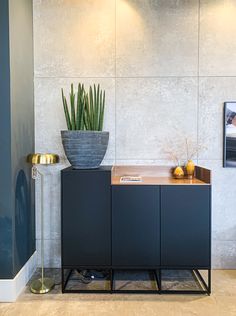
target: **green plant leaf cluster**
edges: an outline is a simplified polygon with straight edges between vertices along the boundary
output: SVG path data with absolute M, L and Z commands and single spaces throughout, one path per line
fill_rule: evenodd
M 62 99 L 65 116 L 68 130 L 85 130 L 102 131 L 103 127 L 104 118 L 105 100 L 105 91 L 101 90 L 99 84 L 96 86 L 95 84 L 89 87 L 89 91 L 87 93 L 83 84 L 79 83 L 78 86 L 77 91 L 75 94 L 73 84 L 71 84 L 71 90 L 69 96 L 69 105 L 66 97 L 65 97 L 63 89 L 61 89 L 62 95 Z

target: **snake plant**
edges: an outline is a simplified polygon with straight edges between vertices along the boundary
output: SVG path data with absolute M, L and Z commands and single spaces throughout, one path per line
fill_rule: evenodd
M 88 92 L 85 91 L 84 85 L 79 83 L 77 93 L 74 92 L 73 84 L 71 84 L 71 90 L 69 95 L 70 99 L 70 111 L 67 100 L 62 89 L 62 98 L 65 116 L 68 130 L 85 130 L 102 131 L 103 127 L 104 116 L 105 102 L 105 91 L 100 90 L 100 85 L 96 86 L 97 85 L 90 86 Z

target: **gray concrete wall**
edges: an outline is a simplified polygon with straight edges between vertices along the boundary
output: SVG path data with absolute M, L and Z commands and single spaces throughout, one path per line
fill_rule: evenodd
M 107 105 L 105 121 L 105 129 L 110 131 L 110 143 L 104 163 L 145 164 L 173 164 L 166 152 L 167 147 L 184 146 L 181 142 L 186 136 L 194 142 L 201 143 L 207 148 L 195 156 L 195 162 L 213 169 L 213 266 L 219 268 L 236 268 L 236 216 L 235 207 L 236 185 L 236 169 L 222 169 L 223 137 L 222 117 L 224 101 L 236 99 L 236 43 L 235 39 L 236 27 L 236 4 L 234 0 L 101 0 L 81 1 L 63 0 L 44 1 L 34 0 L 35 87 L 36 151 L 52 151 L 64 156 L 59 131 L 66 128 L 60 94 L 60 87 L 69 90 L 70 82 L 99 83 L 107 92 Z M 46 246 L 48 266 L 60 266 L 60 183 L 59 170 L 67 164 L 66 160 L 62 165 L 48 169 L 54 176 L 47 179 L 46 214 Z M 39 246 L 40 239 L 38 219 L 37 242 Z M 179 157 L 184 160 L 186 155 L 181 152 Z

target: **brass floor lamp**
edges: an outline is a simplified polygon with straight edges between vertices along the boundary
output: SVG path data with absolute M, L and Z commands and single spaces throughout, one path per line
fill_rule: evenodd
M 49 154 L 34 153 L 36 154 L 31 154 L 27 156 L 27 161 L 33 165 L 32 170 L 32 178 L 36 180 L 40 178 L 41 182 L 41 278 L 37 279 L 33 281 L 30 287 L 31 292 L 37 294 L 44 294 L 48 292 L 53 288 L 55 284 L 53 278 L 46 278 L 44 275 L 44 204 L 44 177 L 43 173 L 41 173 L 37 167 L 37 165 L 48 165 L 55 164 L 59 162 L 59 155 L 47 153 Z

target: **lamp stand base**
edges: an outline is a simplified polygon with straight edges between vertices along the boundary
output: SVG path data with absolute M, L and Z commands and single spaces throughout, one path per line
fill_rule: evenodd
M 54 288 L 55 284 L 53 279 L 49 278 L 44 278 L 42 284 L 42 279 L 38 279 L 34 280 L 30 286 L 30 289 L 32 293 L 37 294 L 45 294 L 49 292 Z

